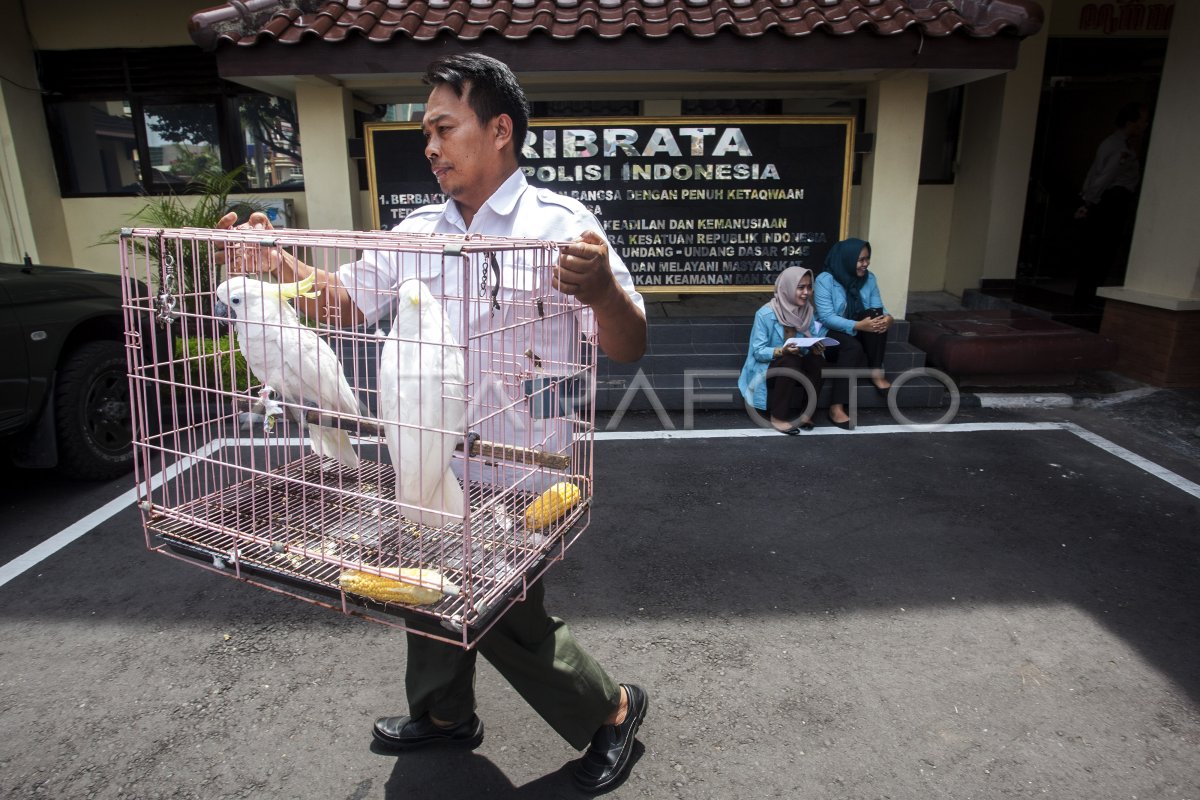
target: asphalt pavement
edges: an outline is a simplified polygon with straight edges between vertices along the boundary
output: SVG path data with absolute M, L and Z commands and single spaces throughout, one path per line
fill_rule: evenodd
M 690 431 L 680 415 L 629 414 L 597 438 L 592 525 L 548 578 L 548 604 L 619 680 L 639 682 L 651 695 L 633 773 L 608 796 L 659 798 L 1200 798 L 1200 587 L 1200 392 L 1141 389 L 1107 393 L 1020 395 L 1001 409 L 985 396 L 969 396 L 952 423 L 928 429 L 897 424 L 880 411 L 865 412 L 853 433 L 824 426 L 795 438 L 757 430 L 739 413 L 698 414 Z M 392 628 L 347 617 L 147 551 L 138 516 L 127 501 L 132 479 L 97 485 L 70 483 L 45 474 L 3 473 L 0 507 L 0 796 L 7 798 L 558 798 L 579 796 L 569 782 L 575 754 L 484 664 L 478 674 L 479 711 L 487 736 L 477 751 L 386 754 L 371 745 L 370 722 L 378 714 L 403 712 L 404 637 Z

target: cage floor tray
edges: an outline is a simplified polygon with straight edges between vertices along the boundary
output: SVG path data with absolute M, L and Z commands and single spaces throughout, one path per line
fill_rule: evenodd
M 334 462 L 311 454 L 269 472 L 262 472 L 174 508 L 152 508 L 147 515 L 147 527 L 163 542 L 238 576 L 244 569 L 287 585 L 298 584 L 325 594 L 341 595 L 339 576 L 346 569 L 369 570 L 405 567 L 434 568 L 461 590 L 429 606 L 412 606 L 365 601 L 366 606 L 392 614 L 417 612 L 436 617 L 453 630 L 481 625 L 544 558 L 565 548 L 566 537 L 587 508 L 582 502 L 546 536 L 525 529 L 523 511 L 535 494 L 513 490 L 497 495 L 492 487 L 468 486 L 470 509 L 467 521 L 430 529 L 402 517 L 392 499 L 395 495 L 395 472 L 387 465 L 365 466 L 357 470 L 343 470 Z M 352 602 L 366 599 L 347 596 Z

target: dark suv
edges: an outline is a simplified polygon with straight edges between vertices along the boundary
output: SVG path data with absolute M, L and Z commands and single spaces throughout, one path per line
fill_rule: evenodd
M 75 478 L 108 479 L 128 472 L 133 466 L 131 411 L 122 307 L 122 277 L 69 268 L 0 263 L 0 451 L 21 467 L 57 467 L 62 474 Z

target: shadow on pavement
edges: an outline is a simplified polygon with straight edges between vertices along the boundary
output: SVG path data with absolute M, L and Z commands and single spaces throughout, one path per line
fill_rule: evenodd
M 823 438 L 668 441 L 651 449 L 643 442 L 607 443 L 593 526 L 552 580 L 554 586 L 570 586 L 571 599 L 554 604 L 566 619 L 597 615 L 687 618 L 700 631 L 704 618 L 778 620 L 781 629 L 796 615 L 894 614 L 897 609 L 945 611 L 939 619 L 952 628 L 963 610 L 987 607 L 1072 606 L 1086 612 L 1122 638 L 1195 699 L 1200 699 L 1200 619 L 1200 589 L 1193 577 L 1200 558 L 1200 502 L 1065 431 L 1044 431 Z
M 894 613 L 898 608 L 946 611 L 945 624 L 956 625 L 952 612 L 983 607 L 1034 607 L 1066 604 L 1085 611 L 1121 637 L 1195 699 L 1200 700 L 1200 618 L 1200 585 L 1194 578 L 1200 559 L 1200 504 L 1193 498 L 1065 431 L 780 438 L 606 442 L 596 461 L 597 500 L 590 529 L 550 576 L 551 610 L 569 620 L 667 620 L 696 631 L 709 619 L 750 619 L 784 629 L 796 617 Z M 301 610 L 294 601 L 146 552 L 136 513 L 129 509 L 9 584 L 15 589 L 0 615 L 9 619 L 68 620 L 85 608 L 91 619 L 180 620 L 202 613 L 230 620 L 288 618 L 291 624 L 320 626 L 326 610 Z M 32 582 L 53 580 L 55 603 L 40 602 Z M 128 575 L 129 580 L 99 580 L 103 575 Z
M 419 786 L 421 800 L 460 800 L 464 798 L 485 797 L 501 800 L 556 800 L 575 797 L 583 798 L 591 796 L 575 788 L 572 779 L 575 761 L 568 762 L 561 768 L 521 786 L 514 786 L 507 776 L 486 757 L 475 753 L 443 751 L 423 751 L 417 754 L 402 755 L 396 758 L 396 765 L 385 787 L 384 797 L 393 800 L 411 799 Z M 636 741 L 631 773 L 646 749 Z M 607 791 L 612 791 L 622 785 L 623 781 Z

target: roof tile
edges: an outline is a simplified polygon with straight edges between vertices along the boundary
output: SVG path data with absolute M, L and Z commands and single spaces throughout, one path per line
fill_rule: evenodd
M 192 16 L 191 37 L 209 50 L 223 43 L 246 47 L 272 41 L 291 45 L 310 38 L 336 42 L 358 36 L 382 44 L 397 37 L 426 42 L 446 35 L 470 41 L 490 32 L 515 41 L 542 34 L 564 41 L 588 33 L 608 40 L 632 33 L 654 39 L 680 34 L 707 39 L 725 31 L 741 37 L 758 37 L 771 30 L 793 38 L 819 32 L 839 36 L 865 32 L 889 37 L 915 27 L 927 36 L 942 37 L 959 32 L 978 39 L 1003 35 L 1028 36 L 1041 28 L 1043 12 L 1033 0 L 240 0 L 203 10 Z

